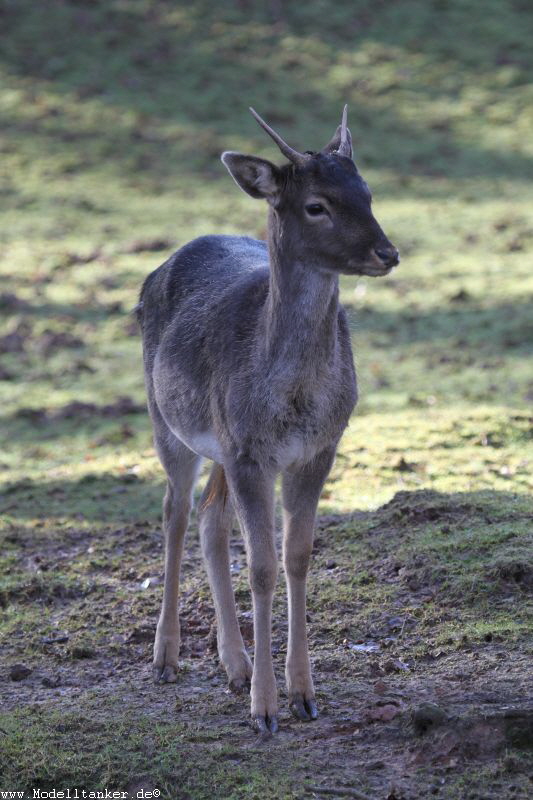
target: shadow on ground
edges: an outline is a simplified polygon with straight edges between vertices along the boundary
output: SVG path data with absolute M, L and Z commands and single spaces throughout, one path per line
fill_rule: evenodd
M 335 4 L 324 14 L 323 3 L 307 4 L 304 13 L 280 3 L 211 6 L 204 3 L 73 4 L 56 1 L 49 5 L 45 37 L 40 10 L 28 2 L 9 4 L 2 15 L 6 33 L 2 59 L 6 71 L 65 97 L 66 103 L 98 103 L 118 113 L 108 142 L 100 117 L 89 114 L 83 125 L 65 127 L 61 109 L 44 110 L 36 121 L 4 115 L 11 136 L 23 147 L 26 137 L 39 142 L 39 151 L 57 155 L 59 149 L 71 152 L 73 172 L 107 158 L 107 168 L 118 174 L 147 171 L 164 175 L 169 163 L 179 163 L 180 173 L 206 163 L 225 146 L 219 134 L 240 131 L 264 144 L 245 109 L 252 103 L 301 148 L 322 146 L 331 136 L 331 120 L 337 119 L 341 102 L 353 102 L 353 127 L 358 141 L 363 140 L 364 162 L 403 174 L 427 174 L 445 177 L 513 177 L 519 181 L 531 171 L 531 158 L 524 153 L 500 150 L 470 136 L 468 141 L 447 107 L 438 112 L 439 99 L 461 102 L 464 86 L 484 86 L 490 73 L 517 88 L 527 84 L 532 66 L 526 31 L 531 21 L 512 3 L 500 4 L 497 34 L 487 17 L 460 4 L 379 4 L 376 10 L 366 2 Z M 438 104 L 434 119 L 421 123 L 416 116 L 395 111 L 395 104 L 382 101 L 391 91 L 399 108 L 407 103 Z M 482 118 L 494 103 L 492 83 L 474 100 L 466 93 L 465 114 Z M 150 126 L 156 119 L 177 128 L 171 132 Z M 240 121 L 227 115 L 227 105 L 242 109 Z M 310 127 L 309 108 L 317 141 L 303 140 Z M 440 190 L 434 185 L 425 189 L 434 194 Z

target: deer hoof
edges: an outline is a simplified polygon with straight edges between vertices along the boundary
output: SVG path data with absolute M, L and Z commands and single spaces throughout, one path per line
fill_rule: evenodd
M 178 668 L 170 665 L 165 665 L 162 667 L 155 665 L 153 668 L 153 674 L 154 682 L 160 684 L 177 682 L 178 678 Z
M 305 698 L 303 694 L 297 693 L 292 696 L 289 706 L 290 710 L 294 717 L 302 721 L 309 721 L 316 720 L 319 716 L 315 698 Z
M 269 738 L 278 731 L 278 721 L 277 716 L 270 716 L 267 715 L 263 716 L 256 716 L 252 718 L 253 726 L 258 733 L 261 741 L 263 741 Z

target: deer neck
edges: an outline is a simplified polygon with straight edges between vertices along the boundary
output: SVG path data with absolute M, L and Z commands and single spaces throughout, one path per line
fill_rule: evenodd
M 264 329 L 264 341 L 267 357 L 273 362 L 284 363 L 296 379 L 305 375 L 317 375 L 323 368 L 333 364 L 337 352 L 338 300 L 338 275 L 318 269 L 316 264 L 310 265 L 298 255 L 298 246 L 292 246 L 291 237 L 283 230 L 283 223 L 271 209 L 269 223 L 270 280 L 268 300 L 265 306 Z

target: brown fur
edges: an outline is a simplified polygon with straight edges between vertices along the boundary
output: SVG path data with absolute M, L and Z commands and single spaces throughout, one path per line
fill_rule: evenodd
M 228 487 L 224 470 L 222 466 L 218 464 L 215 464 L 209 479 L 209 489 L 208 494 L 201 507 L 201 511 L 205 511 L 219 496 L 222 500 L 222 508 L 225 508 L 228 494 Z

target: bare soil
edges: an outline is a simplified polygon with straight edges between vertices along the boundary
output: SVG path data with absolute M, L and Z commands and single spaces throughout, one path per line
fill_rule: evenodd
M 433 796 L 465 798 L 529 798 L 533 792 L 533 767 L 529 758 L 533 745 L 533 677 L 531 651 L 523 642 L 506 643 L 496 635 L 472 643 L 466 636 L 458 645 L 422 651 L 417 646 L 429 629 L 421 630 L 417 616 L 385 614 L 358 643 L 342 635 L 350 622 L 341 603 L 338 611 L 339 635 L 333 635 L 319 613 L 310 612 L 310 636 L 320 716 L 316 723 L 297 723 L 289 714 L 283 689 L 283 664 L 287 624 L 281 590 L 275 617 L 273 643 L 281 692 L 280 734 L 260 742 L 248 723 L 248 698 L 229 694 L 216 654 L 214 616 L 203 573 L 197 539 L 191 536 L 185 559 L 181 607 L 183 668 L 178 684 L 161 686 L 152 684 L 150 658 L 161 588 L 161 543 L 159 533 L 143 523 L 101 531 L 94 537 L 84 530 L 65 532 L 59 541 L 39 536 L 38 528 L 12 531 L 12 542 L 18 542 L 28 578 L 5 602 L 37 603 L 50 626 L 44 635 L 19 629 L 4 643 L 0 686 L 4 711 L 42 707 L 68 713 L 81 709 L 88 724 L 110 720 L 110 707 L 117 706 L 133 719 L 141 716 L 157 722 L 179 721 L 199 748 L 231 744 L 234 759 L 250 759 L 263 770 L 282 768 L 288 773 L 293 797 L 347 796 L 404 800 Z M 382 581 L 398 585 L 403 607 L 414 611 L 432 600 L 439 588 L 424 581 L 423 558 L 417 566 L 397 568 L 388 553 L 370 564 Z M 426 502 L 417 507 L 408 493 L 400 493 L 372 523 L 372 513 L 350 515 L 349 522 L 370 520 L 368 536 L 374 552 L 396 514 L 401 506 L 405 518 L 425 521 L 440 512 Z M 53 582 L 47 579 L 101 546 L 115 556 L 128 549 L 137 562 L 94 562 L 84 583 Z M 327 532 L 343 524 L 343 516 L 321 517 L 315 551 L 327 548 Z M 243 547 L 237 533 L 232 540 L 233 571 L 245 571 Z M 253 652 L 253 629 L 250 612 L 243 611 L 240 619 L 246 644 Z M 444 606 L 432 622 L 437 627 L 454 610 Z M 246 605 L 244 584 L 237 584 L 237 597 Z M 338 566 L 331 557 L 323 570 L 332 574 Z M 137 561 L 143 552 L 146 559 L 144 572 Z M 455 507 L 451 513 L 459 516 L 469 509 Z M 184 791 L 176 797 L 197 797 Z M 210 735 L 202 743 L 202 730 Z

